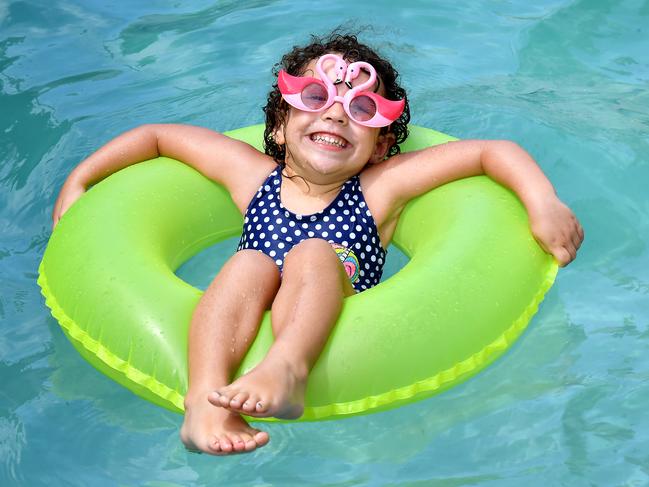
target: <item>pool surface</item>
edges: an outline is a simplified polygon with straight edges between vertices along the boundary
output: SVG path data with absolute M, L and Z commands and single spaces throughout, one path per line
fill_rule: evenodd
M 649 2 L 628 0 L 480 1 L 397 2 L 181 1 L 132 2 L 0 0 L 0 429 L 0 486 L 331 486 L 649 486 L 649 164 Z M 50 234 L 52 205 L 66 176 L 88 154 L 121 132 L 146 122 L 194 123 L 222 131 L 261 122 L 273 64 L 292 46 L 345 22 L 351 28 L 363 28 L 361 40 L 378 48 L 398 68 L 411 102 L 412 122 L 463 138 L 512 139 L 532 154 L 584 226 L 587 237 L 576 261 L 561 271 L 535 318 L 514 347 L 488 369 L 461 385 L 435 397 L 391 411 L 332 422 L 263 425 L 271 434 L 270 444 L 249 455 L 218 458 L 188 454 L 177 437 L 182 418 L 139 399 L 94 370 L 74 350 L 47 309 L 36 282 L 38 265 Z M 178 273 L 204 288 L 236 242 L 230 241 L 186 264 Z M 393 254 L 388 273 L 396 272 L 404 257 Z

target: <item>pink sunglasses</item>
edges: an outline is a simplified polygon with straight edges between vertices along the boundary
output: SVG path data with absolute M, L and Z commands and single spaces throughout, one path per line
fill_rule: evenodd
M 278 76 L 278 86 L 284 100 L 292 106 L 302 111 L 317 112 L 326 110 L 336 102 L 342 103 L 345 113 L 356 123 L 370 127 L 384 127 L 397 120 L 404 110 L 405 100 L 391 101 L 371 91 L 363 91 L 374 85 L 376 78 L 376 72 L 371 64 L 364 62 L 354 62 L 348 66 L 342 58 L 334 54 L 326 54 L 317 60 L 316 69 L 321 79 L 310 77 L 299 77 L 293 76 L 281 70 Z M 336 60 L 335 71 L 337 78 L 332 82 L 324 71 L 323 65 L 326 60 Z M 369 72 L 370 77 L 365 83 L 353 88 L 351 82 L 361 73 L 361 67 Z M 336 85 L 343 82 L 343 75 L 345 84 L 351 89 L 342 96 L 338 96 Z

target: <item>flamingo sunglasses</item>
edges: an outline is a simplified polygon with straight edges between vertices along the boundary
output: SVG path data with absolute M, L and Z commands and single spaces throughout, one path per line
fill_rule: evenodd
M 299 77 L 293 76 L 282 70 L 278 73 L 278 86 L 284 100 L 292 106 L 302 111 L 319 112 L 326 110 L 336 102 L 340 102 L 349 118 L 360 125 L 371 127 L 384 127 L 389 125 L 399 118 L 404 109 L 405 100 L 391 101 L 371 91 L 365 91 L 373 86 L 377 78 L 375 69 L 371 64 L 361 61 L 348 64 L 339 56 L 334 54 L 327 54 L 317 59 L 316 70 L 321 79 L 310 77 Z M 324 62 L 335 61 L 335 70 L 336 80 L 332 81 L 324 69 Z M 351 82 L 358 77 L 362 69 L 368 72 L 370 76 L 368 80 L 354 87 Z M 344 81 L 349 90 L 342 96 L 338 95 L 336 86 Z

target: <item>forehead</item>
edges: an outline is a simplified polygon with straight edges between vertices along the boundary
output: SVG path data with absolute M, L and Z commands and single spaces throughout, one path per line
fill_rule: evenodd
M 320 77 L 316 69 L 316 65 L 319 58 L 316 58 L 309 61 L 310 62 L 306 65 L 302 74 L 306 76 L 312 76 L 320 79 Z M 324 71 L 329 75 L 330 79 L 335 78 L 335 66 L 336 64 L 334 60 L 327 60 L 323 66 Z M 362 69 L 359 75 L 353 82 L 353 85 L 357 85 L 369 79 L 369 73 Z M 385 95 L 384 85 L 381 79 L 379 86 L 378 94 Z M 344 59 L 348 65 L 352 63 L 350 60 Z M 342 57 L 341 53 L 332 53 L 338 55 Z M 372 89 L 376 89 L 376 81 Z M 380 76 L 377 72 L 377 78 Z

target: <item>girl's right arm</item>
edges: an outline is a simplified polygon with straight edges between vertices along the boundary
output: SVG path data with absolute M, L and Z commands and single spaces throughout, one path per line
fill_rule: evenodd
M 89 187 L 121 169 L 133 164 L 161 156 L 165 156 L 179 160 L 189 165 L 207 177 L 225 186 L 229 191 L 235 203 L 243 213 L 252 196 L 264 179 L 275 165 L 271 158 L 261 153 L 246 143 L 228 137 L 206 128 L 184 125 L 165 124 L 153 125 L 140 126 L 121 135 L 112 140 L 82 162 L 73 170 L 65 182 L 55 203 L 52 218 L 54 227 L 65 212 Z

